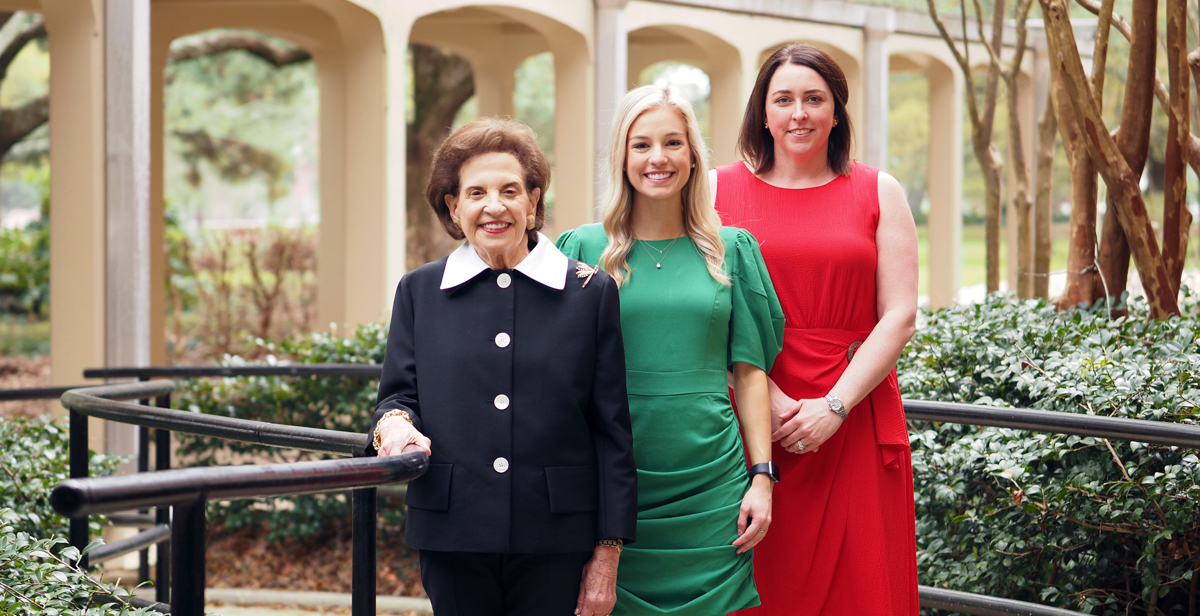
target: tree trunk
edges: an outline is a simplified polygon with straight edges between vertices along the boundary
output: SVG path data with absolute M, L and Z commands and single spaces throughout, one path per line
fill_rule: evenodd
M 1009 147 L 1012 164 L 1012 175 L 1015 185 L 1011 188 L 1009 215 L 1017 216 L 1018 225 L 1017 258 L 1017 295 L 1022 298 L 1029 298 L 1034 296 L 1034 281 L 1037 277 L 1033 271 L 1031 243 L 1032 235 L 1031 213 L 1032 207 L 1027 162 L 1025 156 L 1019 109 L 1019 98 L 1018 85 L 1021 65 L 1026 47 L 1027 35 L 1026 23 L 1032 0 L 1019 0 L 1015 17 L 1017 26 L 1015 50 L 1011 59 L 1011 71 L 1005 75 L 1005 82 L 1008 90 L 1007 107 L 1009 125 Z
M 1064 0 L 1041 0 L 1051 56 L 1058 65 L 1060 80 L 1066 89 L 1067 99 L 1074 110 L 1084 131 L 1084 141 L 1091 157 L 1112 195 L 1118 219 L 1125 232 L 1147 296 L 1153 318 L 1163 319 L 1180 313 L 1175 294 L 1171 289 L 1155 236 L 1138 185 L 1138 177 L 1130 168 L 1116 142 L 1108 133 L 1085 75 L 1069 17 L 1069 8 Z M 1130 79 L 1140 66 L 1131 63 Z
M 978 0 L 973 1 L 979 38 L 989 53 L 989 62 L 982 108 L 977 98 L 969 53 L 969 45 L 965 44 L 961 51 L 940 16 L 935 0 L 927 0 L 929 13 L 943 40 L 950 49 L 964 75 L 968 116 L 971 122 L 974 152 L 985 178 L 986 193 L 985 210 L 986 225 L 985 232 L 987 271 L 987 292 L 993 292 L 999 289 L 1000 194 L 1002 165 L 993 143 L 993 124 L 999 84 L 1002 71 L 995 50 L 1000 49 L 1003 41 L 1005 0 L 995 0 L 992 14 L 992 42 L 988 42 L 984 30 L 985 21 L 982 7 Z M 965 0 L 960 5 L 962 12 L 963 40 L 967 41 L 966 30 L 968 23 Z
M 471 67 L 467 61 L 457 56 L 445 54 L 433 47 L 414 44 L 412 50 L 414 85 L 414 120 L 408 127 L 406 178 L 407 184 L 407 265 L 410 270 L 423 264 L 446 256 L 454 249 L 455 241 L 448 236 L 425 198 L 424 192 L 434 152 L 449 135 L 454 118 L 460 108 L 474 93 L 474 82 Z
M 1081 303 L 1091 304 L 1095 299 L 1096 274 L 1095 255 L 1097 177 L 1095 169 L 1083 143 L 1083 134 L 1072 106 L 1057 63 L 1052 61 L 1052 102 L 1070 167 L 1071 185 L 1071 209 L 1066 284 L 1063 294 L 1057 301 L 1058 308 L 1065 310 L 1076 306 Z
M 1058 126 L 1052 102 L 1048 103 L 1039 124 L 1039 139 L 1037 155 L 1036 188 L 1034 211 L 1035 242 L 1033 254 L 1033 267 L 1034 271 L 1032 296 L 1036 297 L 1049 298 L 1049 278 L 1052 242 L 1052 204 L 1053 172 Z
M 1157 44 L 1157 26 L 1158 0 L 1134 0 L 1131 15 L 1130 55 L 1120 124 L 1116 137 L 1116 145 L 1134 177 L 1139 180 L 1148 157 L 1150 128 L 1153 106 Z M 1096 282 L 1107 288 L 1097 288 L 1096 296 L 1106 294 L 1115 300 L 1126 290 L 1130 255 L 1130 248 L 1118 216 L 1108 216 L 1115 211 L 1115 203 L 1110 190 L 1100 243 L 1099 263 L 1103 276 Z
M 1170 116 L 1166 154 L 1163 229 L 1163 259 L 1172 290 L 1178 294 L 1184 265 L 1191 222 L 1191 214 L 1187 207 L 1187 172 L 1186 157 L 1191 138 L 1189 116 L 1189 72 L 1187 62 L 1187 0 L 1167 0 L 1167 52 L 1170 105 L 1174 113 Z

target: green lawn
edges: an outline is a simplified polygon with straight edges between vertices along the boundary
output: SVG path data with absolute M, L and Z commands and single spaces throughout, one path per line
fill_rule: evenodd
M 962 252 L 961 287 L 986 283 L 986 250 L 984 238 L 984 227 L 980 225 L 964 225 L 962 237 Z M 1050 270 L 1053 272 L 1065 269 L 1069 234 L 1069 227 L 1067 223 L 1058 223 L 1053 226 L 1052 237 L 1052 249 Z M 920 271 L 919 294 L 927 294 L 929 288 L 927 227 L 919 226 L 918 231 Z M 1002 231 L 1000 254 L 1000 276 L 1003 281 L 1007 275 L 1006 248 Z

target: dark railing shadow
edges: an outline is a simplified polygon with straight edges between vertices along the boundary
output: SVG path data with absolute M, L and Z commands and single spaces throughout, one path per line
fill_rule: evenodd
M 101 399 L 96 388 L 71 392 L 62 401 L 74 414 L 87 414 L 157 429 L 159 457 L 166 451 L 167 457 L 160 470 L 169 466 L 169 430 L 284 447 L 356 455 L 366 446 L 366 435 L 241 420 L 114 402 L 119 397 L 125 399 L 157 397 L 161 406 L 169 406 L 169 392 L 161 395 L 150 382 L 117 386 Z M 907 419 L 914 420 L 1000 427 L 1134 441 L 1200 450 L 1200 427 L 1162 422 L 1024 409 L 1001 408 L 967 404 L 904 400 Z M 274 376 L 379 378 L 381 366 L 358 364 L 303 364 L 287 366 L 115 368 L 85 370 L 85 378 L 137 378 Z M 931 587 L 920 586 L 920 607 L 981 616 L 1063 616 L 1080 614 L 1069 610 L 1002 598 Z M 355 616 L 374 613 L 374 488 L 365 488 L 353 491 L 355 536 L 354 572 Z M 365 535 L 370 526 L 369 563 L 366 546 L 359 548 L 360 534 Z M 369 584 L 370 610 L 364 598 Z M 358 572 L 369 570 L 369 581 Z M 83 450 L 86 457 L 86 431 Z M 82 470 L 86 476 L 86 459 Z

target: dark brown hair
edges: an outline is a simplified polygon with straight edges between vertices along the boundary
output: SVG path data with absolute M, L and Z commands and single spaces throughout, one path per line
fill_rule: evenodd
M 849 175 L 852 167 L 850 155 L 853 138 L 851 121 L 846 107 L 848 99 L 848 84 L 842 69 L 827 53 L 814 46 L 802 43 L 787 45 L 774 52 L 761 67 L 746 107 L 737 145 L 737 153 L 752 165 L 756 174 L 762 174 L 773 168 L 775 160 L 773 136 L 765 126 L 765 106 L 771 81 L 778 68 L 785 63 L 809 67 L 818 73 L 829 87 L 834 100 L 836 125 L 831 129 L 827 149 L 828 165 L 839 175 Z
M 537 145 L 535 133 L 525 124 L 503 117 L 487 117 L 470 122 L 450 135 L 434 153 L 429 180 L 425 189 L 425 197 L 448 234 L 455 239 L 464 239 L 463 231 L 453 220 L 445 199 L 446 195 L 458 196 L 460 188 L 460 172 L 463 165 L 474 156 L 498 152 L 511 154 L 519 161 L 524 173 L 526 190 L 531 193 L 536 188 L 541 190 L 535 209 L 534 227 L 527 232 L 530 242 L 535 242 L 537 233 L 544 225 L 546 193 L 550 183 L 551 171 L 547 158 Z

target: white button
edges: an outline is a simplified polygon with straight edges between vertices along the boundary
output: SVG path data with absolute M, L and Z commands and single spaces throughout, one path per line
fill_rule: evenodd
M 497 279 L 497 283 L 500 288 L 508 288 L 511 283 L 511 276 L 507 273 L 501 273 Z
M 494 460 L 493 465 L 493 469 L 498 473 L 505 473 L 509 468 L 509 463 L 504 457 L 499 457 Z
M 494 402 L 495 407 L 500 410 L 504 410 L 508 408 L 510 403 L 509 397 L 503 394 L 501 394 L 495 397 Z
M 502 348 L 506 348 L 510 344 L 511 340 L 510 336 L 506 333 L 503 332 L 496 335 L 495 339 L 495 343 L 498 347 Z

